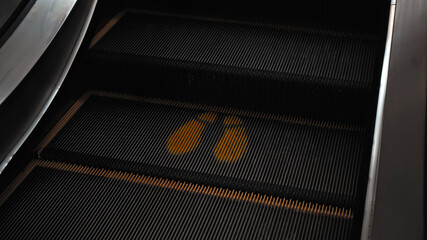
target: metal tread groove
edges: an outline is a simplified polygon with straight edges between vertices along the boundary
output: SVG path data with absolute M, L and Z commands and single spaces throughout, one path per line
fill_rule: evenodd
M 255 113 L 230 109 L 224 109 L 177 102 L 95 91 L 84 95 L 44 139 L 36 150 L 40 158 L 58 161 L 65 161 L 99 167 L 133 172 L 141 174 L 239 190 L 325 203 L 346 207 L 352 207 L 355 196 L 360 168 L 365 132 L 362 127 Z M 214 118 L 209 123 L 208 115 Z M 184 134 L 180 133 L 183 129 L 188 132 Z
M 3 217 L 0 220 L 0 235 L 1 239 L 59 237 L 67 239 L 76 238 L 99 238 L 110 239 L 134 237 L 142 237 L 168 239 L 207 238 L 222 238 L 233 239 L 249 237 L 284 239 L 291 237 L 302 239 L 340 239 L 348 237 L 351 229 L 353 214 L 350 209 L 346 209 L 275 197 L 174 181 L 118 171 L 43 160 L 33 160 L 24 171 L 0 196 L 0 212 Z

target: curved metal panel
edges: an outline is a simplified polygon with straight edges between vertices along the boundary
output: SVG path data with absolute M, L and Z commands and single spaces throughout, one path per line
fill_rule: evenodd
M 10 0 L 6 1 L 3 1 L 2 4 L 2 8 L 0 8 L 0 29 L 7 23 L 15 11 L 16 11 L 23 0 Z
M 371 157 L 369 176 L 366 196 L 362 232 L 362 239 L 370 239 L 373 217 L 375 201 L 375 197 L 380 155 L 380 150 L 382 133 L 383 117 L 384 107 L 388 77 L 390 58 L 391 47 L 395 16 L 395 5 L 391 5 L 389 19 L 386 43 L 386 48 L 384 54 L 383 66 L 381 76 L 380 87 L 377 106 L 377 111 L 376 115 L 374 136 Z
M 390 59 L 384 67 L 383 76 L 386 77 L 386 82 L 381 82 L 380 96 L 379 100 L 375 133 L 364 218 L 362 239 L 424 239 L 423 219 L 424 207 L 425 133 L 427 70 L 427 2 L 422 0 L 397 1 L 393 31 L 389 54 Z
M 6 99 L 25 77 L 41 56 L 56 35 L 66 19 L 77 0 L 38 0 L 27 15 L 22 22 L 11 36 L 0 49 L 0 105 Z
M 76 5 L 75 14 L 70 15 L 71 24 L 64 24 L 65 31 L 58 35 L 60 41 L 54 41 L 46 51 L 49 61 L 54 60 L 56 64 L 50 65 L 46 68 L 46 63 L 43 64 L 44 71 L 48 70 L 50 73 L 36 71 L 36 74 L 32 71 L 34 79 L 27 79 L 31 80 L 31 84 L 27 84 L 28 81 L 24 81 L 22 85 L 27 85 L 24 90 L 18 88 L 6 102 L 13 100 L 15 107 L 17 102 L 20 107 L 16 110 L 22 112 L 10 114 L 14 116 L 4 116 L 3 122 L 11 122 L 17 116 L 22 116 L 26 114 L 24 119 L 17 124 L 21 126 L 10 130 L 18 136 L 17 140 L 12 139 L 7 141 L 13 141 L 10 147 L 4 156 L 0 156 L 0 175 L 12 158 L 22 145 L 37 125 L 56 95 L 69 71 L 77 53 L 82 43 L 94 12 L 97 0 L 81 0 Z M 23 96 L 29 96 L 28 91 L 33 90 L 36 86 L 41 92 L 24 101 L 20 100 Z M 28 105 L 31 112 L 21 108 Z M 5 127 L 0 125 L 0 130 Z M 42 83 L 39 80 L 47 80 Z

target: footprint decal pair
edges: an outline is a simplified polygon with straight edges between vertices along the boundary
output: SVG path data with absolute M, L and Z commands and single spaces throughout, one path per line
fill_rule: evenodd
M 225 130 L 219 141 L 216 144 L 213 150 L 213 153 L 217 159 L 223 162 L 236 162 L 242 157 L 246 150 L 248 142 L 244 127 L 242 126 L 242 122 L 240 118 L 235 116 L 227 116 L 223 122 Z M 202 134 L 206 127 L 207 126 L 214 123 L 217 117 L 216 113 L 204 113 L 199 115 L 198 115 L 196 119 L 193 119 L 183 125 L 174 132 L 169 138 L 167 142 L 167 148 L 170 153 L 175 155 L 179 155 L 191 152 L 197 148 L 202 139 Z

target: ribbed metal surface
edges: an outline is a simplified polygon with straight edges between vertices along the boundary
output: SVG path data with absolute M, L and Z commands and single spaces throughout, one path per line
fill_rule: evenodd
M 340 32 L 323 29 L 309 29 L 285 26 L 274 26 L 209 19 L 208 20 L 162 15 L 155 15 L 136 13 L 127 13 L 92 49 L 91 54 L 106 57 L 120 59 L 140 59 L 144 57 L 162 64 L 169 62 L 174 65 L 224 69 L 234 68 L 236 72 L 261 72 L 265 75 L 273 75 L 284 81 L 312 82 L 334 86 L 341 86 L 356 88 L 367 88 L 371 86 L 374 72 L 374 66 L 377 44 L 377 36 L 372 34 Z
M 294 208 L 302 204 L 296 203 L 289 207 L 269 197 L 248 201 L 232 198 L 229 190 L 214 190 L 207 194 L 209 188 L 184 184 L 186 187 L 180 188 L 178 183 L 162 184 L 162 180 L 148 178 L 122 173 L 65 164 L 45 163 L 38 163 L 0 208 L 0 239 L 127 239 L 131 238 L 142 239 L 344 239 L 349 238 L 352 222 L 352 218 L 348 216 L 341 217 L 331 216 L 327 210 L 321 209 L 310 213 L 306 211 L 307 207 Z M 239 192 L 239 196 L 245 195 Z
M 342 206 L 352 206 L 356 192 L 363 150 L 364 130 L 360 127 L 276 116 L 204 106 L 110 94 L 98 93 L 105 96 L 91 96 L 57 135 L 48 137 L 53 139 L 41 152 L 40 157 L 47 159 L 75 162 L 115 169 L 138 172 L 145 174 L 253 192 L 257 192 L 331 204 Z M 198 145 L 192 146 L 197 135 L 188 134 L 185 144 L 172 142 L 173 136 L 190 124 L 194 130 L 201 126 Z M 216 118 L 207 119 L 204 114 L 210 114 Z M 185 148 L 193 148 L 184 153 Z

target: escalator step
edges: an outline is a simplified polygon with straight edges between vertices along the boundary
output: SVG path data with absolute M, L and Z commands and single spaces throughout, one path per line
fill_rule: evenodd
M 206 64 L 210 65 L 275 73 L 284 73 L 294 76 L 307 76 L 297 80 L 322 82 L 332 86 L 346 86 L 360 88 L 368 88 L 371 84 L 373 72 L 372 64 L 374 60 L 377 36 L 373 34 L 328 31 L 324 29 L 306 29 L 299 27 L 238 22 L 221 20 L 137 13 L 128 12 L 124 14 L 115 26 L 98 41 L 91 50 L 100 54 L 104 52 L 127 55 L 131 57 L 143 56 L 155 58 L 159 61 L 176 60 L 188 65 Z M 281 79 L 284 81 L 293 79 Z
M 161 97 L 172 97 L 183 100 L 219 105 L 229 104 L 235 107 L 277 112 L 301 116 L 352 121 L 359 120 L 364 114 L 374 88 L 375 68 L 378 57 L 378 36 L 371 33 L 361 33 L 347 32 L 317 28 L 309 28 L 281 25 L 271 25 L 206 18 L 199 18 L 142 12 L 123 12 L 94 38 L 93 45 L 89 52 L 90 73 L 97 86 L 103 86 L 110 91 L 128 91 L 132 88 L 132 93 Z
M 366 150 L 363 144 L 365 129 L 360 126 L 325 122 L 252 112 L 148 98 L 102 92 L 90 92 L 83 96 L 60 121 L 38 147 L 38 156 L 44 159 L 69 162 L 138 173 L 146 175 L 232 189 L 285 197 L 345 207 L 353 207 L 362 159 Z
M 301 239 L 347 239 L 350 235 L 353 219 L 351 210 L 268 196 L 173 181 L 121 172 L 42 160 L 33 160 L 24 171 L 0 196 L 0 239 L 127 239 L 131 238 L 144 239 Z

